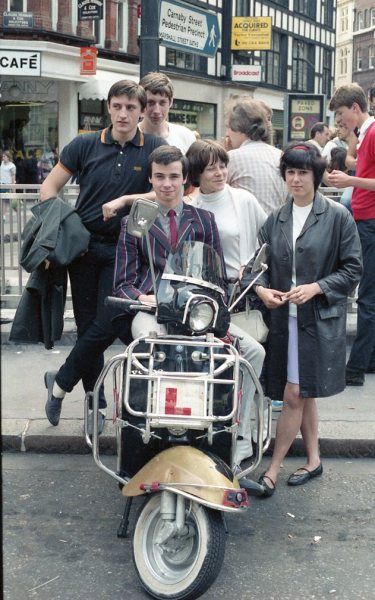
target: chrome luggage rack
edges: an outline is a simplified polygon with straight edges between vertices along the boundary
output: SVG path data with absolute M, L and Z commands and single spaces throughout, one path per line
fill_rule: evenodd
M 142 437 L 146 444 L 152 435 L 151 429 L 165 427 L 188 429 L 207 430 L 208 443 L 212 444 L 213 430 L 214 423 L 232 421 L 232 425 L 236 426 L 238 406 L 238 387 L 240 358 L 238 352 L 233 346 L 208 335 L 201 338 L 194 338 L 183 336 L 154 336 L 139 338 L 130 344 L 124 354 L 123 373 L 122 400 L 127 411 L 132 416 L 145 418 L 145 427 Z M 159 367 L 155 345 L 184 346 L 199 346 L 200 352 L 204 357 L 197 360 L 206 362 L 208 368 L 206 372 L 178 372 L 164 371 Z M 190 398 L 190 405 L 184 414 L 183 410 L 168 412 L 165 399 L 166 389 L 168 385 L 177 387 L 182 384 L 184 389 L 193 389 L 193 393 L 199 398 Z M 214 385 L 233 385 L 233 400 L 230 412 L 224 415 L 214 415 Z M 131 383 L 135 380 L 144 380 L 148 381 L 146 411 L 135 410 L 130 397 L 130 391 Z M 228 378 L 219 378 L 224 372 L 233 367 L 233 376 Z M 150 349 L 142 352 L 137 351 L 137 346 L 143 341 Z M 142 364 L 141 360 L 149 362 L 147 366 Z M 219 349 L 225 352 L 219 353 Z

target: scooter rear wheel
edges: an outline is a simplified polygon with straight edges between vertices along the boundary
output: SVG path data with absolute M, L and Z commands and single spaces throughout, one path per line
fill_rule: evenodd
M 145 590 L 155 598 L 173 600 L 192 600 L 199 597 L 207 590 L 217 577 L 224 558 L 225 548 L 225 528 L 221 513 L 205 507 L 195 502 L 185 502 L 189 510 L 186 517 L 186 523 L 189 528 L 189 536 L 174 536 L 162 544 L 157 544 L 156 539 L 158 532 L 163 525 L 160 510 L 161 494 L 155 494 L 148 498 L 140 510 L 136 522 L 133 539 L 133 558 L 136 570 L 141 583 Z

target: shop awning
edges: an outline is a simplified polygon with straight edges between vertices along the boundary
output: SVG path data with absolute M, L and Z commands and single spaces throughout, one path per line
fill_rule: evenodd
M 98 70 L 96 75 L 90 76 L 87 82 L 83 83 L 79 88 L 79 99 L 95 99 L 106 100 L 108 96 L 108 91 L 113 84 L 123 79 L 127 79 L 133 81 L 138 82 L 139 78 L 133 75 L 108 71 Z

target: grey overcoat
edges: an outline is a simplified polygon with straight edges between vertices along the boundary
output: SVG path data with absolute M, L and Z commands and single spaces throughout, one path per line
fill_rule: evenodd
M 348 209 L 316 192 L 312 210 L 296 242 L 295 255 L 297 285 L 318 282 L 323 292 L 298 308 L 298 340 L 300 391 L 302 397 L 327 397 L 341 392 L 345 386 L 346 334 L 346 319 L 347 297 L 360 279 L 362 267 L 360 243 L 355 223 Z M 259 244 L 266 242 L 270 245 L 269 268 L 258 283 L 264 286 L 281 291 L 287 291 L 291 289 L 293 252 L 292 245 L 292 201 L 290 201 L 271 214 L 259 232 Z M 270 329 L 267 343 L 266 362 L 266 394 L 274 399 L 282 399 L 287 376 L 288 323 L 289 303 L 269 311 Z M 243 287 L 249 281 L 251 261 L 244 272 Z

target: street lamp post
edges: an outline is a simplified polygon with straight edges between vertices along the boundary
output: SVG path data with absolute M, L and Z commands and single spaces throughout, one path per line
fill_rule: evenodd
M 160 0 L 141 0 L 141 24 L 140 47 L 140 77 L 142 78 L 146 74 L 152 71 L 159 71 L 159 24 Z

